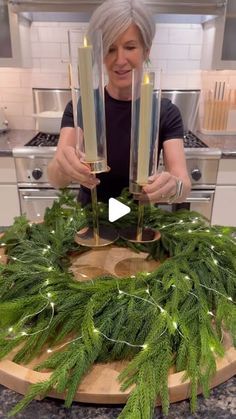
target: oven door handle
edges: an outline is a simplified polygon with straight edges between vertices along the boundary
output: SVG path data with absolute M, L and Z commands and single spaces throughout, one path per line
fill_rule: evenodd
M 57 195 L 53 196 L 54 195 L 46 196 L 48 195 L 40 196 L 24 195 L 22 195 L 23 199 L 26 200 L 40 200 L 51 199 L 49 200 L 54 199 L 59 199 L 59 197 Z
M 212 200 L 212 196 L 207 196 L 209 197 L 187 197 L 185 200 L 185 202 L 195 203 L 199 202 L 203 203 L 207 203 L 211 201 Z

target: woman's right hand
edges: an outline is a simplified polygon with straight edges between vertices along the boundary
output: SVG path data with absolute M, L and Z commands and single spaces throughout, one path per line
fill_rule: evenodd
M 74 181 L 90 189 L 91 189 L 101 182 L 91 172 L 91 171 L 88 165 L 82 162 L 80 153 L 76 149 L 76 145 L 75 128 L 63 128 L 61 131 L 60 138 L 58 143 L 57 150 L 52 161 L 49 163 L 48 170 L 48 176 L 51 183 L 56 187 L 64 187 Z

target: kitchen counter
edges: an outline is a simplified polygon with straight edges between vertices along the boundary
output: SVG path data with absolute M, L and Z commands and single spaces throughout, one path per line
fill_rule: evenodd
M 37 133 L 37 131 L 31 130 L 9 130 L 4 132 L 0 133 L 0 156 L 12 156 L 12 149 L 16 147 L 23 147 L 26 142 L 27 142 L 34 137 Z
M 171 404 L 169 414 L 166 418 L 171 419 L 209 419 L 236 418 L 236 376 L 223 384 L 213 389 L 209 398 L 205 399 L 201 396 L 198 397 L 198 408 L 195 415 L 191 415 L 189 408 L 189 402 L 187 401 Z M 72 404 L 71 408 L 67 409 L 63 406 L 63 401 L 59 400 L 46 398 L 40 401 L 34 401 L 21 413 L 13 417 L 17 419 L 23 418 L 26 419 L 38 418 L 43 419 L 63 418 L 91 419 L 95 418 L 100 419 L 116 419 L 123 408 L 121 406 L 93 405 L 83 404 L 75 402 Z M 22 396 L 0 385 L 0 419 L 7 418 L 7 414 L 14 405 L 20 400 Z M 158 406 L 155 410 L 154 418 L 157 419 L 163 418 L 161 410 Z
M 196 134 L 208 147 L 213 148 L 218 148 L 221 150 L 223 158 L 228 157 L 236 158 L 236 135 L 210 135 L 204 134 L 198 131 Z

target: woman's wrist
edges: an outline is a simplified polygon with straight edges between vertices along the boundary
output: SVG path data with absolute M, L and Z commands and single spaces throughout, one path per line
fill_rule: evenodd
M 183 181 L 179 178 L 177 178 L 175 179 L 176 183 L 176 191 L 173 195 L 168 198 L 168 202 L 169 204 L 173 203 L 181 198 L 183 194 L 184 185 Z

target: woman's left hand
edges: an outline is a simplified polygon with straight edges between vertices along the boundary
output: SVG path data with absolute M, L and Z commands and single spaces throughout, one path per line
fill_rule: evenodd
M 138 197 L 142 202 L 157 203 L 163 202 L 167 202 L 176 194 L 177 190 L 177 178 L 169 172 L 164 171 L 148 178 L 148 184 L 143 187 L 143 193 Z

